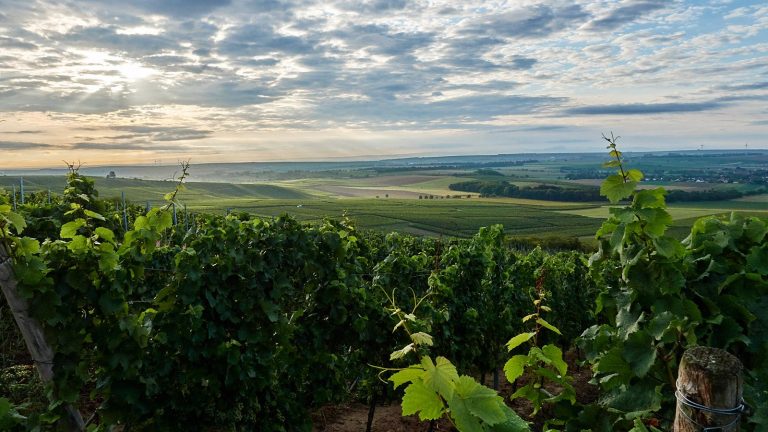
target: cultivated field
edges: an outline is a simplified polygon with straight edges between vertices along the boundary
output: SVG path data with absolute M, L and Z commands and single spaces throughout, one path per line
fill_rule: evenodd
M 566 173 L 600 172 L 599 155 L 563 155 L 518 156 L 512 167 L 501 155 L 496 168 L 493 157 L 468 158 L 465 166 L 456 158 L 442 158 L 403 160 L 400 166 L 391 161 L 349 164 L 234 164 L 227 172 L 227 164 L 192 166 L 190 180 L 179 198 L 191 212 L 248 212 L 270 217 L 286 213 L 308 223 L 345 214 L 362 227 L 385 231 L 395 230 L 424 235 L 468 236 L 476 233 L 479 227 L 502 223 L 511 235 L 540 236 L 591 237 L 609 211 L 608 201 L 572 202 L 517 198 L 482 198 L 476 193 L 450 190 L 450 184 L 469 181 L 505 181 L 520 188 L 546 186 L 570 190 L 598 187 L 602 178 L 566 179 Z M 667 180 L 643 183 L 640 187 L 662 187 L 689 192 L 728 189 L 750 191 L 760 187 L 752 184 L 726 184 L 690 180 L 697 172 L 710 173 L 718 171 L 741 173 L 745 167 L 758 171 L 768 165 L 768 154 L 747 158 L 736 153 L 710 156 L 668 156 L 634 155 L 628 161 L 659 175 L 685 177 L 686 181 Z M 102 198 L 117 199 L 124 193 L 129 201 L 156 206 L 163 203 L 163 195 L 174 188 L 175 182 L 156 178 L 171 178 L 175 168 L 145 167 L 122 168 L 114 170 L 155 179 L 139 179 L 94 177 Z M 698 217 L 735 211 L 768 217 L 768 194 L 758 194 L 730 200 L 670 203 L 669 208 L 677 227 L 686 228 Z M 65 176 L 59 175 L 24 175 L 25 191 L 62 192 Z M 8 190 L 14 185 L 19 188 L 19 175 L 0 176 L 0 185 Z M 218 178 L 220 182 L 195 182 L 195 178 Z

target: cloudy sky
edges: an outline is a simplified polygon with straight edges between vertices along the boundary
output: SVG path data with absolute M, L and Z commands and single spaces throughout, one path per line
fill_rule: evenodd
M 613 131 L 623 136 L 625 150 L 768 147 L 768 5 L 764 1 L 714 0 L 531 0 L 487 1 L 465 0 L 86 0 L 72 1 L 0 0 L 0 167 L 60 166 L 62 158 L 96 164 L 173 162 L 191 157 L 192 162 L 297 160 L 394 157 L 399 156 L 603 150 L 600 133 Z

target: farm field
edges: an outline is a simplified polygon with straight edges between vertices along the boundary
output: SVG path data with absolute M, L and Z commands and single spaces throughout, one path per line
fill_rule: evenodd
M 564 161 L 557 162 L 525 164 L 521 167 L 501 168 L 492 175 L 470 169 L 458 170 L 409 170 L 379 173 L 366 171 L 364 176 L 355 171 L 330 175 L 328 171 L 304 174 L 311 177 L 241 184 L 218 182 L 188 182 L 179 197 L 190 212 L 246 212 L 269 217 L 288 214 L 306 222 L 317 222 L 327 217 L 338 218 L 346 215 L 360 227 L 386 232 L 399 231 L 420 235 L 469 237 L 481 227 L 496 224 L 503 224 L 511 236 L 553 236 L 590 238 L 610 210 L 605 201 L 580 203 L 519 198 L 482 198 L 476 193 L 450 190 L 451 184 L 474 179 L 503 179 L 519 187 L 534 187 L 545 185 L 567 188 L 597 186 L 600 181 L 587 179 L 568 181 L 556 177 Z M 670 203 L 670 212 L 680 227 L 689 227 L 697 217 L 738 211 L 760 216 L 768 216 L 768 195 L 762 194 L 724 201 Z M 175 188 L 172 181 L 95 177 L 96 185 L 102 198 L 117 200 L 124 192 L 128 201 L 143 205 L 157 206 L 163 203 L 163 195 Z M 24 176 L 25 191 L 61 193 L 64 186 L 64 175 L 50 176 Z M 0 185 L 7 190 L 19 185 L 19 176 L 0 176 Z M 673 185 L 666 187 L 693 190 L 706 186 L 694 184 Z M 578 162 L 576 167 L 587 163 Z

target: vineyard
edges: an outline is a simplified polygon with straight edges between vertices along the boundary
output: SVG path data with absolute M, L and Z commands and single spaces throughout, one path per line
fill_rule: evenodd
M 167 206 L 155 208 L 99 200 L 93 182 L 72 169 L 62 196 L 31 195 L 15 208 L 8 193 L 0 195 L 0 259 L 8 272 L 0 274 L 5 295 L 13 289 L 19 299 L 0 305 L 3 356 L 0 380 L 0 430 L 198 430 L 311 431 L 313 412 L 321 407 L 355 400 L 370 404 L 372 414 L 378 401 L 400 401 L 403 415 L 416 415 L 424 430 L 495 431 L 669 431 L 674 418 L 677 369 L 684 351 L 697 345 L 726 349 L 746 366 L 744 397 L 752 412 L 741 420 L 742 430 L 766 430 L 768 422 L 768 222 L 755 217 L 705 218 L 697 220 L 684 241 L 665 235 L 671 223 L 663 189 L 636 189 L 643 173 L 625 167 L 614 142 L 609 140 L 612 160 L 607 166 L 618 171 L 605 180 L 600 192 L 617 206 L 596 234 L 601 249 L 595 254 L 514 250 L 500 225 L 484 227 L 469 239 L 439 239 L 361 231 L 345 218 L 306 225 L 289 217 L 261 218 L 247 214 L 213 215 L 175 213 L 174 206 L 183 182 L 167 195 Z M 41 330 L 52 356 L 30 358 L 11 315 L 28 315 Z M 578 394 L 572 372 L 577 367 L 589 368 L 596 398 Z M 31 364 L 50 373 L 51 380 L 43 386 L 29 376 Z M 503 377 L 514 389 L 509 398 L 502 398 L 497 391 Z

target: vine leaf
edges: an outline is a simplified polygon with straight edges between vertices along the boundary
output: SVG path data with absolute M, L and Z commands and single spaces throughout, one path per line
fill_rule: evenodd
M 636 185 L 635 181 L 625 181 L 625 178 L 619 174 L 615 174 L 607 177 L 606 179 L 602 184 L 600 190 L 600 194 L 608 198 L 611 203 L 616 203 L 625 198 L 629 197 L 635 189 Z
M 482 386 L 469 376 L 461 376 L 456 384 L 455 395 L 449 404 L 453 411 L 454 403 L 463 403 L 470 413 L 479 418 L 488 425 L 493 425 L 504 421 L 506 417 L 500 406 L 503 402 L 502 398 L 498 396 L 497 392 L 489 388 Z
M 622 354 L 625 360 L 627 360 L 635 375 L 642 378 L 648 373 L 655 363 L 656 359 L 656 350 L 653 343 L 653 337 L 646 332 L 642 331 L 638 331 L 630 335 L 624 345 Z
M 455 384 L 459 379 L 457 371 L 455 367 L 449 360 L 444 357 L 437 357 L 435 365 L 429 356 L 422 357 L 421 365 L 425 370 L 422 375 L 423 382 L 429 388 L 439 393 L 445 400 L 451 400 L 455 389 Z
M 540 325 L 558 334 L 558 335 L 562 335 L 561 331 L 557 328 L 542 318 L 537 318 L 536 322 Z
M 402 412 L 403 416 L 411 415 L 418 413 L 421 420 L 434 420 L 438 419 L 442 416 L 444 408 L 444 404 L 438 395 L 421 381 L 414 381 L 405 389 L 405 393 L 402 400 Z
M 404 384 L 409 382 L 413 382 L 420 378 L 424 371 L 424 369 L 417 365 L 412 365 L 407 368 L 399 371 L 388 378 L 388 380 L 393 382 L 395 389 Z
M 525 332 L 515 336 L 508 341 L 507 344 L 508 351 L 511 351 L 529 340 L 534 336 L 535 336 L 535 332 Z
M 417 345 L 422 345 L 433 346 L 433 340 L 432 336 L 426 333 L 422 332 L 419 332 L 411 334 L 411 338 L 413 342 Z
M 390 360 L 394 360 L 402 358 L 410 352 L 413 351 L 414 347 L 415 347 L 413 343 L 410 343 L 401 349 L 395 351 L 390 354 Z
M 79 218 L 75 220 L 62 225 L 60 233 L 60 237 L 63 239 L 70 239 L 74 238 L 78 229 L 86 225 L 86 220 Z
M 6 219 L 15 229 L 19 235 L 27 225 L 23 217 L 16 213 L 10 211 L 10 206 L 0 206 L 0 213 L 4 219 Z
M 550 364 L 555 367 L 561 376 L 565 376 L 567 373 L 567 363 L 563 359 L 563 354 L 561 349 L 554 345 L 548 344 L 542 348 L 543 354 L 550 360 Z
M 529 424 L 510 408 L 502 403 L 501 408 L 505 415 L 506 419 L 504 422 L 494 425 L 489 428 L 489 432 L 530 432 Z
M 507 380 L 511 383 L 513 382 L 523 374 L 524 368 L 528 361 L 528 356 L 522 355 L 515 355 L 507 361 L 503 369 L 505 373 Z

